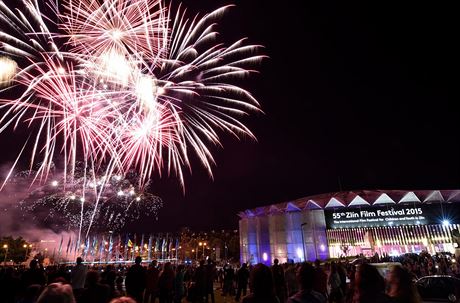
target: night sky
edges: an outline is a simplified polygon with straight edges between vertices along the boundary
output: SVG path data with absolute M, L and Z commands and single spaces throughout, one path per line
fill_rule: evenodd
M 222 134 L 223 149 L 213 148 L 216 164 L 213 181 L 195 160 L 192 175 L 186 175 L 186 192 L 184 196 L 176 179 L 164 177 L 153 181 L 153 191 L 163 198 L 165 204 L 156 222 L 147 219 L 127 227 L 132 231 L 174 231 L 185 225 L 195 229 L 237 228 L 237 212 L 249 208 L 296 199 L 313 194 L 358 189 L 458 189 L 460 181 L 459 111 L 453 100 L 453 47 L 458 33 L 454 33 L 453 9 L 441 3 L 403 3 L 399 1 L 291 1 L 238 0 L 234 2 L 210 0 L 185 0 L 184 5 L 192 12 L 204 12 L 229 3 L 237 4 L 221 21 L 221 39 L 229 43 L 246 35 L 251 43 L 263 44 L 269 58 L 261 66 L 259 74 L 243 83 L 261 103 L 264 113 L 251 116 L 245 120 L 258 138 L 258 142 L 247 140 L 238 141 L 229 135 Z M 12 146 L 10 151 L 1 151 L 5 162 L 13 160 L 23 140 L 15 143 L 17 136 L 6 136 L 0 136 L 2 145 Z

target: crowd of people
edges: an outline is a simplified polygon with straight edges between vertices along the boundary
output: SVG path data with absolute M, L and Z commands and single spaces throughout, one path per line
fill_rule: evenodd
M 415 279 L 426 275 L 439 274 L 456 276 L 460 274 L 455 257 L 441 255 L 431 256 L 425 252 L 419 255 L 411 254 L 395 259 L 385 255 L 381 257 L 377 255 L 369 259 L 361 257 L 351 261 L 347 259 L 323 263 L 317 260 L 313 263 L 281 264 L 276 258 L 270 267 L 263 264 L 249 265 L 244 263 L 237 268 L 228 263 L 219 268 L 211 259 L 199 261 L 198 266 L 173 265 L 169 262 L 159 264 L 154 260 L 147 266 L 143 266 L 141 257 L 137 257 L 134 264 L 129 267 L 108 265 L 97 267 L 90 267 L 84 264 L 82 259 L 78 258 L 75 266 L 64 265 L 43 267 L 37 260 L 32 260 L 28 269 L 9 267 L 0 268 L 1 303 L 52 303 L 56 302 L 71 303 L 117 303 L 121 302 L 132 303 L 171 303 L 190 302 L 194 303 L 215 302 L 215 290 L 221 291 L 221 296 L 227 300 L 246 303 L 365 303 L 369 302 L 376 303 L 392 302 L 403 303 L 416 303 L 421 301 L 414 283 Z M 393 266 L 385 278 L 371 263 L 386 262 L 397 261 L 400 265 Z

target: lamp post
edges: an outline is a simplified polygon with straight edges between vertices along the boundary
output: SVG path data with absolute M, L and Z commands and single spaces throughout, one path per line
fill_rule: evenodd
M 4 262 L 4 266 L 6 266 L 6 262 L 8 251 L 8 245 L 6 244 L 4 244 L 3 247 L 5 250 Z
M 304 233 L 303 226 L 308 224 L 306 222 L 301 224 L 301 230 L 302 242 L 303 254 L 304 258 L 304 262 L 306 262 L 306 253 L 305 246 Z
M 203 244 L 203 259 L 205 259 L 205 248 L 207 244 L 205 241 Z
M 25 244 L 24 243 L 23 248 L 25 248 L 25 256 L 24 261 L 28 260 L 27 259 L 28 251 L 28 246 L 29 245 Z
M 203 246 L 203 242 L 199 242 L 199 247 L 202 247 Z M 198 247 L 197 250 L 197 258 L 195 259 L 198 259 Z M 203 252 L 204 254 L 204 249 Z

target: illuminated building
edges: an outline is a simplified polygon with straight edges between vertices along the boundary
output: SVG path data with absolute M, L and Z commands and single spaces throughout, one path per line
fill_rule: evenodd
M 381 254 L 397 255 L 407 253 L 416 253 L 426 250 L 431 253 L 443 251 L 454 252 L 457 245 L 453 238 L 460 227 L 460 190 L 417 190 L 413 191 L 397 190 L 380 190 L 372 191 L 362 190 L 324 194 L 307 197 L 288 202 L 247 210 L 239 213 L 241 261 L 254 263 L 261 262 L 270 263 L 276 257 L 282 262 L 324 259 L 331 257 L 350 256 L 362 254 L 370 256 L 376 253 Z

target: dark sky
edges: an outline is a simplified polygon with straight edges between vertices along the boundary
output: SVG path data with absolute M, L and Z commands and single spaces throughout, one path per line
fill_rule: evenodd
M 237 212 L 249 208 L 286 201 L 313 194 L 354 189 L 434 189 L 459 188 L 460 176 L 458 110 L 453 98 L 453 50 L 456 38 L 453 9 L 442 3 L 403 3 L 399 1 L 292 1 L 236 0 L 236 6 L 223 19 L 220 27 L 223 38 L 229 42 L 247 36 L 250 42 L 265 45 L 265 52 L 270 58 L 261 65 L 261 73 L 244 84 L 259 99 L 265 113 L 252 116 L 246 121 L 258 138 L 258 143 L 250 140 L 237 141 L 230 136 L 222 135 L 223 148 L 213 150 L 217 163 L 212 181 L 198 163 L 194 163 L 192 176 L 186 176 L 186 195 L 182 194 L 175 178 L 155 180 L 153 191 L 162 197 L 165 203 L 157 222 L 147 220 L 131 226 L 131 230 L 171 231 L 186 225 L 194 229 L 237 228 Z M 193 12 L 207 11 L 231 2 L 218 0 L 187 0 L 182 2 Z
M 459 188 L 460 176 L 458 110 L 450 93 L 453 81 L 449 74 L 452 69 L 454 26 L 448 7 L 432 6 L 441 4 L 404 4 L 399 1 L 287 1 L 241 0 L 224 20 L 223 29 L 226 37 L 248 36 L 251 42 L 264 44 L 270 58 L 262 65 L 261 74 L 247 83 L 261 103 L 266 114 L 251 117 L 249 123 L 258 138 L 258 143 L 248 141 L 238 142 L 230 138 L 224 139 L 224 149 L 216 152 L 217 164 L 214 181 L 209 180 L 203 171 L 195 167 L 193 176 L 187 179 L 187 192 L 184 198 L 174 186 L 161 184 L 158 189 L 167 204 L 161 212 L 158 228 L 186 225 L 198 228 L 237 227 L 236 213 L 240 210 L 294 199 L 313 194 L 336 191 L 356 189 L 416 189 Z M 229 2 L 212 0 L 206 1 L 189 0 L 184 3 L 194 9 L 210 8 Z

